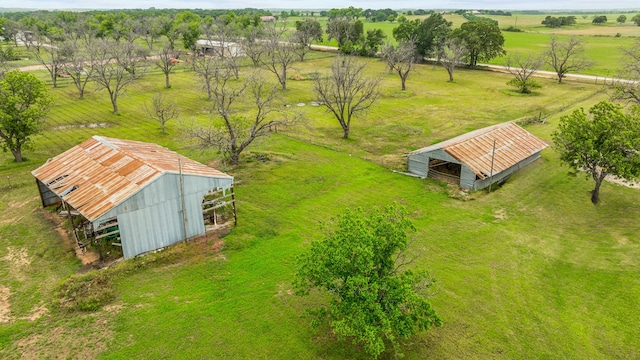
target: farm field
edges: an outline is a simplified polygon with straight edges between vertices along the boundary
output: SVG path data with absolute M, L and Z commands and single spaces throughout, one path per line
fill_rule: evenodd
M 417 258 L 414 267 L 431 271 L 438 281 L 430 301 L 445 324 L 407 341 L 403 351 L 407 359 L 566 358 L 640 358 L 640 311 L 636 305 L 640 292 L 640 190 L 604 183 L 599 207 L 590 205 L 591 180 L 568 176 L 553 147 L 543 151 L 542 158 L 514 175 L 497 191 L 472 193 L 469 202 L 458 199 L 455 190 L 440 183 L 401 175 L 390 170 L 404 170 L 404 153 L 487 125 L 543 114 L 547 123 L 525 128 L 548 142 L 560 116 L 607 98 L 606 88 L 593 84 L 540 79 L 543 88 L 528 97 L 517 94 L 506 85 L 510 75 L 459 69 L 452 84 L 444 68 L 422 64 L 410 75 L 405 92 L 400 91 L 400 81 L 380 60 L 368 59 L 367 72 L 383 77 L 381 98 L 366 116 L 353 122 L 350 140 L 342 140 L 340 126 L 322 108 L 309 105 L 314 98 L 309 80 L 289 80 L 284 102 L 307 114 L 307 125 L 280 132 L 251 146 L 236 168 L 221 163 L 214 152 L 192 149 L 180 135 L 185 122 L 210 122 L 209 105 L 193 74 L 182 68 L 172 77 L 172 89 L 163 89 L 164 76 L 153 72 L 127 90 L 119 102 L 121 115 L 112 115 L 106 93 L 89 90 L 82 101 L 77 99 L 72 84 L 64 81 L 52 91 L 55 101 L 44 133 L 35 139 L 35 148 L 25 153 L 29 160 L 17 165 L 8 153 L 0 153 L 0 358 L 91 358 L 114 359 L 149 358 L 207 358 L 358 359 L 364 356 L 348 343 L 338 343 L 324 328 L 314 329 L 302 315 L 306 307 L 322 299 L 290 295 L 296 256 L 321 236 L 319 225 L 349 207 L 371 208 L 397 201 L 408 209 L 419 232 L 410 250 Z M 58 225 L 57 215 L 42 209 L 30 170 L 94 134 L 157 143 L 236 176 L 239 225 L 225 237 L 222 252 L 214 249 L 215 238 L 177 245 L 162 252 L 123 262 L 107 270 L 116 299 L 96 312 L 65 312 L 52 307 L 56 285 L 82 267 Z M 166 136 L 143 109 L 157 91 L 179 102 L 181 119 L 169 123 Z M 300 79 L 327 69 L 334 56 L 315 52 L 309 61 L 297 63 L 290 77 Z M 36 74 L 46 81 L 46 72 Z
M 533 15 L 515 13 L 511 16 L 501 16 L 481 15 L 498 21 L 501 30 L 513 25 L 524 32 L 512 32 L 502 31 L 505 41 L 504 48 L 508 55 L 517 53 L 525 55 L 530 54 L 538 55 L 543 53 L 547 49 L 551 36 L 558 36 L 559 39 L 564 40 L 571 36 L 577 36 L 585 45 L 585 56 L 595 63 L 580 73 L 608 77 L 615 77 L 623 63 L 623 49 L 629 49 L 634 46 L 640 37 L 640 27 L 629 21 L 633 14 L 626 13 L 628 20 L 623 24 L 619 24 L 614 20 L 622 14 L 606 14 L 608 22 L 601 25 L 595 25 L 591 23 L 593 14 L 571 13 L 561 13 L 539 14 Z M 548 28 L 541 24 L 544 19 L 548 15 L 557 17 L 574 15 L 578 24 L 559 28 Z M 364 21 L 364 31 L 381 28 L 387 36 L 388 41 L 394 42 L 392 30 L 400 24 L 397 23 Z M 461 24 L 467 21 L 462 15 L 452 14 L 444 14 L 445 19 L 452 22 L 454 28 L 459 28 Z M 506 56 L 493 59 L 488 63 L 496 65 L 504 65 Z M 407 16 L 408 20 L 422 19 L 427 16 Z M 337 41 L 325 41 L 326 45 L 337 46 Z M 319 18 L 324 29 L 326 23 L 326 18 Z M 289 20 L 293 22 L 300 19 L 294 17 Z

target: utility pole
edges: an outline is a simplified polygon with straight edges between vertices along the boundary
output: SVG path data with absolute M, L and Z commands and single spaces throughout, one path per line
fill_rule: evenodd
M 491 192 L 493 175 L 494 161 L 495 155 L 496 141 L 494 138 L 493 147 L 491 163 L 490 178 L 489 192 Z

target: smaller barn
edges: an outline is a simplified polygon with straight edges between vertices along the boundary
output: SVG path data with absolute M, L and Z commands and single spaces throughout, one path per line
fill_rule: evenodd
M 36 180 L 43 206 L 63 205 L 65 214 L 73 224 L 76 241 L 82 246 L 81 240 L 108 242 L 121 248 L 124 257 L 128 258 L 204 234 L 206 230 L 205 220 L 212 211 L 225 206 L 232 207 L 235 220 L 235 206 L 233 192 L 233 177 L 155 144 L 97 136 L 93 137 L 49 160 L 43 165 L 32 172 Z
M 209 40 L 196 40 L 196 48 L 201 55 L 206 55 L 215 56 L 223 58 L 230 58 L 244 56 L 245 54 L 242 48 L 239 44 L 232 42 L 225 42 Z
M 416 150 L 407 154 L 408 160 L 407 166 L 409 172 L 416 175 L 435 179 L 458 185 L 464 189 L 478 190 L 503 180 L 516 171 L 539 158 L 541 150 L 549 146 L 544 142 L 513 122 L 508 122 L 476 130 L 448 140 Z

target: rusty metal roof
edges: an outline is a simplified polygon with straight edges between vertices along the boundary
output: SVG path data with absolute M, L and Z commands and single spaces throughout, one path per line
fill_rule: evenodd
M 164 173 L 179 173 L 179 158 L 183 174 L 220 178 L 233 178 L 228 175 L 190 159 L 156 144 L 96 136 L 93 137 L 49 160 L 43 165 L 31 172 L 34 176 L 51 190 L 83 215 L 88 220 L 93 221 L 141 189 Z
M 476 130 L 459 136 L 412 152 L 407 155 L 418 154 L 435 150 L 441 149 L 466 166 L 480 178 L 483 179 L 490 176 L 494 142 L 495 140 L 495 153 L 493 161 L 493 175 L 501 172 L 547 147 L 546 143 L 513 122 L 507 122 Z

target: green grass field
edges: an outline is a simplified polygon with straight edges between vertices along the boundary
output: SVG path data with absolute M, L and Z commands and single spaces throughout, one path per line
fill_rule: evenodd
M 182 69 L 172 77 L 172 89 L 163 89 L 164 79 L 158 72 L 141 79 L 120 98 L 121 115 L 111 115 L 107 94 L 90 90 L 82 101 L 77 99 L 72 85 L 63 81 L 53 92 L 56 102 L 47 121 L 47 130 L 35 139 L 35 148 L 25 153 L 29 161 L 16 165 L 9 154 L 0 153 L 0 358 L 102 358 L 106 359 L 205 358 L 355 359 L 364 357 L 357 348 L 338 342 L 324 328 L 314 329 L 302 315 L 305 307 L 322 300 L 314 297 L 300 298 L 290 295 L 295 256 L 320 237 L 319 225 L 348 207 L 370 208 L 397 201 L 406 206 L 419 232 L 410 251 L 419 258 L 412 266 L 431 270 L 438 281 L 431 302 L 443 320 L 444 326 L 422 334 L 403 344 L 407 359 L 566 358 L 640 358 L 639 308 L 635 305 L 640 294 L 640 190 L 604 183 L 599 207 L 589 203 L 590 180 L 568 176 L 553 147 L 543 151 L 542 159 L 512 176 L 506 184 L 492 193 L 475 192 L 469 202 L 450 197 L 451 189 L 437 182 L 409 177 L 390 171 L 404 169 L 402 153 L 484 126 L 543 113 L 548 123 L 526 128 L 548 142 L 559 116 L 607 97 L 600 85 L 540 79 L 543 88 L 529 96 L 518 95 L 506 85 L 509 75 L 459 69 L 452 84 L 443 68 L 423 64 L 409 77 L 407 92 L 400 91 L 400 78 L 387 73 L 381 60 L 368 60 L 368 73 L 383 77 L 381 98 L 366 116 L 354 122 L 350 141 L 341 139 L 341 128 L 323 109 L 308 105 L 314 98 L 309 81 L 290 81 L 285 97 L 287 104 L 303 103 L 309 126 L 270 136 L 251 147 L 239 167 L 221 165 L 214 152 L 186 148 L 179 134 L 183 121 L 210 122 L 206 98 L 193 74 Z M 158 143 L 236 176 L 239 226 L 223 238 L 225 249 L 217 253 L 212 240 L 178 245 L 156 254 L 127 261 L 109 270 L 117 299 L 95 313 L 67 313 L 51 307 L 54 287 L 81 267 L 56 228 L 56 215 L 42 209 L 30 171 L 52 157 L 95 134 Z M 177 100 L 182 111 L 180 120 L 168 123 L 168 134 L 162 135 L 158 124 L 149 121 L 143 107 L 157 91 Z M 313 60 L 297 64 L 291 76 L 326 70 L 332 58 L 316 53 Z M 267 161 L 257 161 L 254 153 L 266 155 Z

